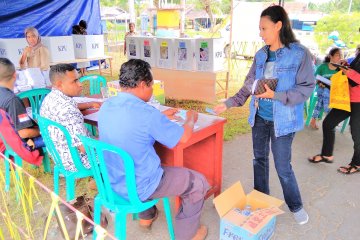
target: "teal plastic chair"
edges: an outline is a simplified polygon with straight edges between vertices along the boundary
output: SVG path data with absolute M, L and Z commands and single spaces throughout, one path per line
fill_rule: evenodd
M 83 136 L 79 136 L 84 146 L 90 160 L 96 183 L 99 192 L 94 201 L 94 222 L 99 225 L 100 223 L 101 210 L 103 206 L 109 209 L 110 211 L 115 213 L 115 237 L 122 240 L 126 239 L 126 218 L 127 214 L 136 214 L 148 209 L 158 203 L 160 199 L 156 199 L 144 202 L 139 199 L 136 188 L 134 164 L 133 160 L 128 153 L 121 149 L 106 143 Z M 122 159 L 126 177 L 126 184 L 128 191 L 129 200 L 123 198 L 117 194 L 112 190 L 108 176 L 107 168 L 104 159 L 104 152 L 110 152 L 114 154 L 118 154 Z M 170 236 L 170 239 L 175 239 L 174 234 L 169 198 L 162 198 Z M 97 235 L 94 230 L 93 236 L 95 240 Z
M 81 83 L 89 81 L 90 91 L 90 95 L 101 94 L 101 87 L 105 87 L 107 85 L 107 81 L 106 80 L 103 76 L 94 74 L 95 75 L 87 75 L 80 78 L 79 80 Z
M 1 132 L 0 133 L 0 137 L 2 141 L 5 146 L 4 156 L 8 159 L 12 156 L 14 159 L 14 163 L 19 166 L 22 167 L 22 160 L 19 155 L 15 152 L 13 150 L 7 143 Z M 9 191 L 10 187 L 10 162 L 4 159 L 5 169 L 5 190 L 6 192 Z M 16 177 L 18 177 L 17 173 L 16 172 Z
M 16 95 L 21 99 L 28 99 L 32 110 L 32 115 L 34 120 L 36 120 L 36 116 L 40 114 L 40 108 L 43 101 L 45 97 L 51 90 L 47 88 L 40 88 L 38 89 L 34 89 L 23 92 L 21 92 L 18 94 Z
M 37 117 L 40 129 L 42 135 L 47 148 L 53 159 L 55 163 L 54 168 L 54 192 L 59 196 L 59 176 L 60 172 L 64 177 L 66 182 L 66 200 L 69 201 L 73 200 L 75 197 L 75 180 L 78 179 L 93 176 L 92 170 L 84 167 L 80 159 L 79 153 L 77 148 L 73 146 L 70 134 L 66 128 L 62 125 L 49 119 L 42 117 L 39 114 Z M 59 129 L 63 134 L 66 139 L 74 164 L 77 170 L 76 172 L 67 171 L 62 164 L 62 160 L 59 153 L 55 147 L 55 145 L 50 136 L 49 129 L 50 127 Z
M 36 120 L 36 116 L 39 115 L 41 105 L 45 97 L 51 90 L 46 88 L 41 88 L 37 89 L 34 89 L 23 92 L 20 92 L 17 96 L 21 99 L 28 99 L 32 112 L 32 117 L 35 121 Z M 44 167 L 44 171 L 48 173 L 51 173 L 51 166 L 49 157 L 47 151 L 46 147 L 42 147 L 42 151 L 44 155 L 43 165 Z

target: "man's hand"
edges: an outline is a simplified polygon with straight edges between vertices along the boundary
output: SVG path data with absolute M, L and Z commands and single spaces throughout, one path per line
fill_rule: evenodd
M 268 87 L 266 83 L 264 86 L 266 90 L 265 92 L 261 94 L 255 95 L 257 98 L 264 98 L 273 99 L 275 94 L 275 92 Z
M 100 109 L 99 108 L 101 107 L 102 103 L 103 102 L 90 102 L 91 106 L 90 108 Z
M 179 110 L 174 108 L 171 108 L 167 109 L 161 112 L 166 116 L 167 116 L 167 118 L 171 120 L 174 119 L 175 119 L 175 115 L 178 111 Z
M 197 122 L 198 118 L 198 113 L 196 111 L 192 110 L 188 110 L 186 113 L 186 118 L 185 123 L 188 122 L 193 122 L 195 124 Z

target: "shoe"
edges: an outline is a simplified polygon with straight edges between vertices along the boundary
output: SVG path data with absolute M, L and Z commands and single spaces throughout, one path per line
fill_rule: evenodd
M 293 213 L 295 220 L 299 225 L 303 225 L 307 223 L 309 219 L 309 217 L 307 213 L 304 208 L 302 208 L 298 211 Z
M 205 225 L 201 225 L 197 231 L 195 235 L 192 239 L 193 240 L 204 240 L 206 238 L 208 231 L 206 226 Z
M 157 219 L 158 215 L 158 211 L 156 208 L 155 216 L 151 219 L 140 219 L 139 222 L 139 226 L 146 229 L 151 229 L 152 223 Z
M 325 157 L 320 154 L 318 154 L 312 157 L 309 157 L 308 160 L 309 162 L 316 163 L 324 162 L 327 163 L 332 163 L 334 162 L 332 158 L 331 160 Z M 320 157 L 320 159 L 318 160 L 314 160 L 318 157 Z
M 97 190 L 97 186 L 95 180 L 91 178 L 91 179 L 88 183 L 88 188 L 91 190 Z

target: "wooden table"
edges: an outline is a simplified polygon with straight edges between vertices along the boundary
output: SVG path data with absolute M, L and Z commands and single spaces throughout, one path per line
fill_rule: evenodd
M 173 166 L 184 167 L 195 170 L 203 174 L 207 179 L 211 187 L 206 196 L 206 198 L 212 195 L 215 197 L 220 194 L 222 183 L 222 163 L 223 141 L 223 130 L 226 119 L 219 117 L 200 113 L 196 124 L 198 127 L 194 132 L 189 140 L 185 143 L 180 143 L 171 149 L 157 142 L 155 144 L 155 148 L 164 166 Z M 86 122 L 93 125 L 97 125 L 97 119 L 90 120 L 86 119 L 86 114 L 91 113 L 90 111 L 84 113 Z M 176 210 L 179 205 L 179 199 L 176 200 Z
M 103 73 L 102 69 L 101 68 L 101 60 L 109 60 L 110 72 L 107 73 L 111 76 L 112 76 L 112 61 L 113 57 L 111 56 L 104 56 L 100 57 L 95 57 L 91 58 L 77 59 L 62 61 L 56 62 L 52 62 L 51 61 L 50 66 L 55 65 L 61 63 L 65 63 L 69 64 L 74 63 L 78 63 L 94 61 L 98 61 L 99 69 L 99 74 L 102 75 Z

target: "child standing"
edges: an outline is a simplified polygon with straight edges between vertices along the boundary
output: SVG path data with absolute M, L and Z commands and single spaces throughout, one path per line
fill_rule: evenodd
M 320 114 L 322 110 L 326 113 L 328 113 L 330 109 L 328 108 L 329 104 L 330 90 L 330 86 L 320 81 L 317 81 L 317 95 L 318 99 L 311 119 L 310 126 L 314 129 L 318 129 L 316 122 L 317 119 L 320 119 Z M 333 74 L 337 73 L 337 68 L 330 63 L 335 63 L 339 64 L 342 57 L 342 53 L 340 48 L 332 48 L 329 53 L 325 58 L 324 63 L 317 68 L 315 72 L 315 76 L 319 75 L 330 80 Z

